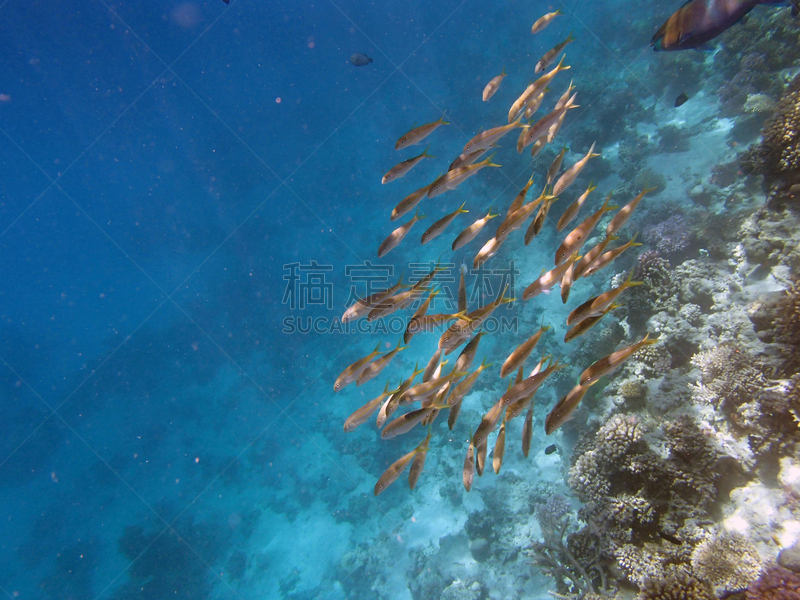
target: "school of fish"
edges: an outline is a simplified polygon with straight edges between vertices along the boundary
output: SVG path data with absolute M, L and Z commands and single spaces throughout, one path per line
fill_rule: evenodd
M 390 439 L 428 428 L 421 443 L 390 465 L 375 484 L 374 495 L 379 495 L 410 466 L 409 487 L 413 490 L 422 474 L 432 435 L 434 421 L 442 411 L 447 411 L 449 431 L 454 429 L 463 404 L 481 375 L 493 365 L 484 361 L 472 370 L 486 320 L 501 306 L 514 301 L 503 288 L 486 306 L 468 307 L 467 267 L 464 263 L 459 271 L 458 310 L 451 313 L 428 313 L 438 293 L 436 277 L 445 270 L 438 265 L 413 285 L 404 283 L 401 275 L 394 286 L 353 303 L 342 316 L 342 323 L 363 318 L 373 321 L 417 305 L 394 349 L 382 353 L 380 342 L 373 352 L 347 366 L 334 382 L 334 393 L 353 383 L 359 386 L 383 374 L 397 355 L 407 349 L 415 336 L 442 330 L 436 351 L 425 366 L 399 378 L 394 388 L 387 379 L 382 393 L 354 411 L 344 423 L 344 430 L 349 433 L 375 416 L 381 439 Z M 501 139 L 518 130 L 517 152 L 532 145 L 532 157 L 554 140 L 570 110 L 578 107 L 572 80 L 547 114 L 534 120 L 558 74 L 571 68 L 564 64 L 564 48 L 576 39 L 571 35 L 543 55 L 531 70 L 538 74 L 546 69 L 560 56 L 557 66 L 530 83 L 510 106 L 506 123 L 485 129 L 469 140 L 444 174 L 402 199 L 391 212 L 392 222 L 413 211 L 413 216 L 384 239 L 376 254 L 381 258 L 400 245 L 423 215 L 419 212 L 421 203 L 453 191 L 486 168 L 501 168 L 491 156 L 479 161 L 484 154 L 500 146 Z M 522 452 L 527 458 L 533 434 L 533 404 L 536 393 L 552 375 L 568 366 L 559 359 L 543 353 L 529 372 L 524 366 L 549 326 L 542 322 L 526 339 L 511 349 L 499 370 L 501 379 L 515 373 L 506 390 L 485 413 L 469 440 L 462 475 L 463 486 L 469 491 L 476 475 L 483 475 L 490 437 L 495 430 L 491 469 L 501 471 L 510 422 L 522 414 Z M 524 242 L 526 246 L 543 230 L 551 207 L 574 182 L 590 160 L 597 156 L 594 143 L 586 154 L 561 172 L 568 148 L 565 144 L 547 171 L 542 191 L 526 202 L 535 179 L 533 175 L 505 209 L 487 212 L 453 236 L 452 251 L 468 246 L 497 218 L 495 233 L 476 250 L 472 266 L 477 267 L 492 259 L 513 233 L 525 227 Z M 625 250 L 639 245 L 634 240 L 607 250 L 649 189 L 645 189 L 615 213 L 601 242 L 584 251 L 583 247 L 604 215 L 617 210 L 609 193 L 602 205 L 573 228 L 554 252 L 554 267 L 543 272 L 526 286 L 520 299 L 527 301 L 560 285 L 562 302 L 566 304 L 574 284 L 613 263 Z M 640 341 L 596 361 L 583 371 L 577 384 L 551 409 L 544 422 L 545 434 L 550 435 L 572 416 L 590 387 L 622 365 L 642 347 L 657 342 L 648 335 Z M 579 304 L 568 316 L 565 343 L 585 334 L 616 307 L 624 290 L 637 285 L 632 273 L 624 283 Z M 422 143 L 440 127 L 450 124 L 442 118 L 412 129 L 398 139 L 395 146 L 397 151 Z M 420 237 L 421 246 L 446 233 L 460 216 L 469 213 L 465 202 L 431 225 Z M 426 151 L 402 161 L 387 171 L 380 182 L 385 185 L 409 174 L 421 161 L 436 158 Z M 595 187 L 591 183 L 561 214 L 554 229 L 565 230 L 578 216 Z M 488 102 L 499 90 L 507 74 L 505 68 L 482 89 L 483 102 Z M 533 24 L 531 32 L 536 35 L 561 14 L 560 10 L 542 16 Z M 462 348 L 453 364 L 445 357 Z

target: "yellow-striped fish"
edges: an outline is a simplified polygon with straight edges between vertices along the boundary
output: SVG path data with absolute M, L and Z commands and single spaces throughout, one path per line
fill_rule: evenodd
M 399 138 L 394 149 L 399 150 L 412 145 L 419 143 L 434 131 L 441 125 L 448 125 L 449 123 L 444 120 L 444 116 L 437 121 L 414 128 Z

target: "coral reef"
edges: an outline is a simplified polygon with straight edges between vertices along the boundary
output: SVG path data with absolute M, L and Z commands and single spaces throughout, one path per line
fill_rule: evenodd
M 689 573 L 681 571 L 657 580 L 647 580 L 637 600 L 717 600 L 709 585 Z
M 676 214 L 663 221 L 645 228 L 643 234 L 644 239 L 660 253 L 664 255 L 680 253 L 688 247 L 692 238 L 691 230 L 688 220 L 683 215 Z
M 730 413 L 744 403 L 756 396 L 765 383 L 766 379 L 757 360 L 735 343 L 722 343 L 711 349 L 697 354 L 692 359 L 692 364 L 700 369 L 701 377 L 699 382 L 693 386 L 695 399 L 722 408 L 726 413 Z
M 562 495 L 554 495 L 544 503 L 536 505 L 535 516 L 540 525 L 543 539 L 534 543 L 531 550 L 535 565 L 555 580 L 558 592 L 564 594 L 578 594 L 582 596 L 594 592 L 607 589 L 607 578 L 602 563 L 602 555 L 595 536 L 585 531 L 576 532 L 567 536 L 567 532 L 574 524 L 574 518 L 571 507 Z
M 758 577 L 761 569 L 761 560 L 756 550 L 750 542 L 740 534 L 732 533 L 725 533 L 703 541 L 693 551 L 691 560 L 694 571 L 700 578 L 714 586 L 717 596 L 726 596 L 734 592 L 743 590 Z
M 800 74 L 791 83 L 784 94 L 778 102 L 775 109 L 775 115 L 765 123 L 762 133 L 762 140 L 758 148 L 756 158 L 759 171 L 765 176 L 765 185 L 770 186 L 779 183 L 787 188 L 800 180 Z
M 663 152 L 683 152 L 689 150 L 690 144 L 688 132 L 676 125 L 670 124 L 659 127 L 658 132 L 660 137 L 659 142 L 659 149 Z
M 758 580 L 754 582 L 748 587 L 746 596 L 747 600 L 800 600 L 800 575 L 782 567 L 775 565 L 766 569 Z

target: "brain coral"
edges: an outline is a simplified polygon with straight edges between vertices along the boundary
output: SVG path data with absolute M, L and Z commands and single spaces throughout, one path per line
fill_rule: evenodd
M 692 565 L 697 576 L 715 586 L 717 594 L 721 596 L 746 589 L 749 583 L 755 580 L 759 575 L 761 567 L 760 557 L 750 542 L 740 534 L 732 533 L 725 533 L 701 542 L 694 550 L 692 556 Z

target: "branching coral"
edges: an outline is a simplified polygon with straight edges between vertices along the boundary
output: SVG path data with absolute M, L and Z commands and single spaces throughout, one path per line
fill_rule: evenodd
M 543 540 L 532 545 L 532 551 L 535 564 L 545 573 L 554 578 L 559 592 L 564 593 L 576 594 L 583 597 L 594 592 L 607 589 L 606 576 L 602 568 L 600 548 L 593 536 L 580 532 L 567 537 L 567 533 L 573 523 L 572 513 L 568 502 L 563 496 L 555 495 L 535 508 L 535 516 L 541 527 Z
M 758 577 L 761 569 L 761 560 L 756 550 L 750 542 L 740 534 L 730 533 L 725 533 L 706 540 L 697 546 L 692 555 L 692 566 L 696 574 L 703 580 L 715 586 L 715 591 L 719 597 L 726 596 L 734 592 L 743 590 Z

